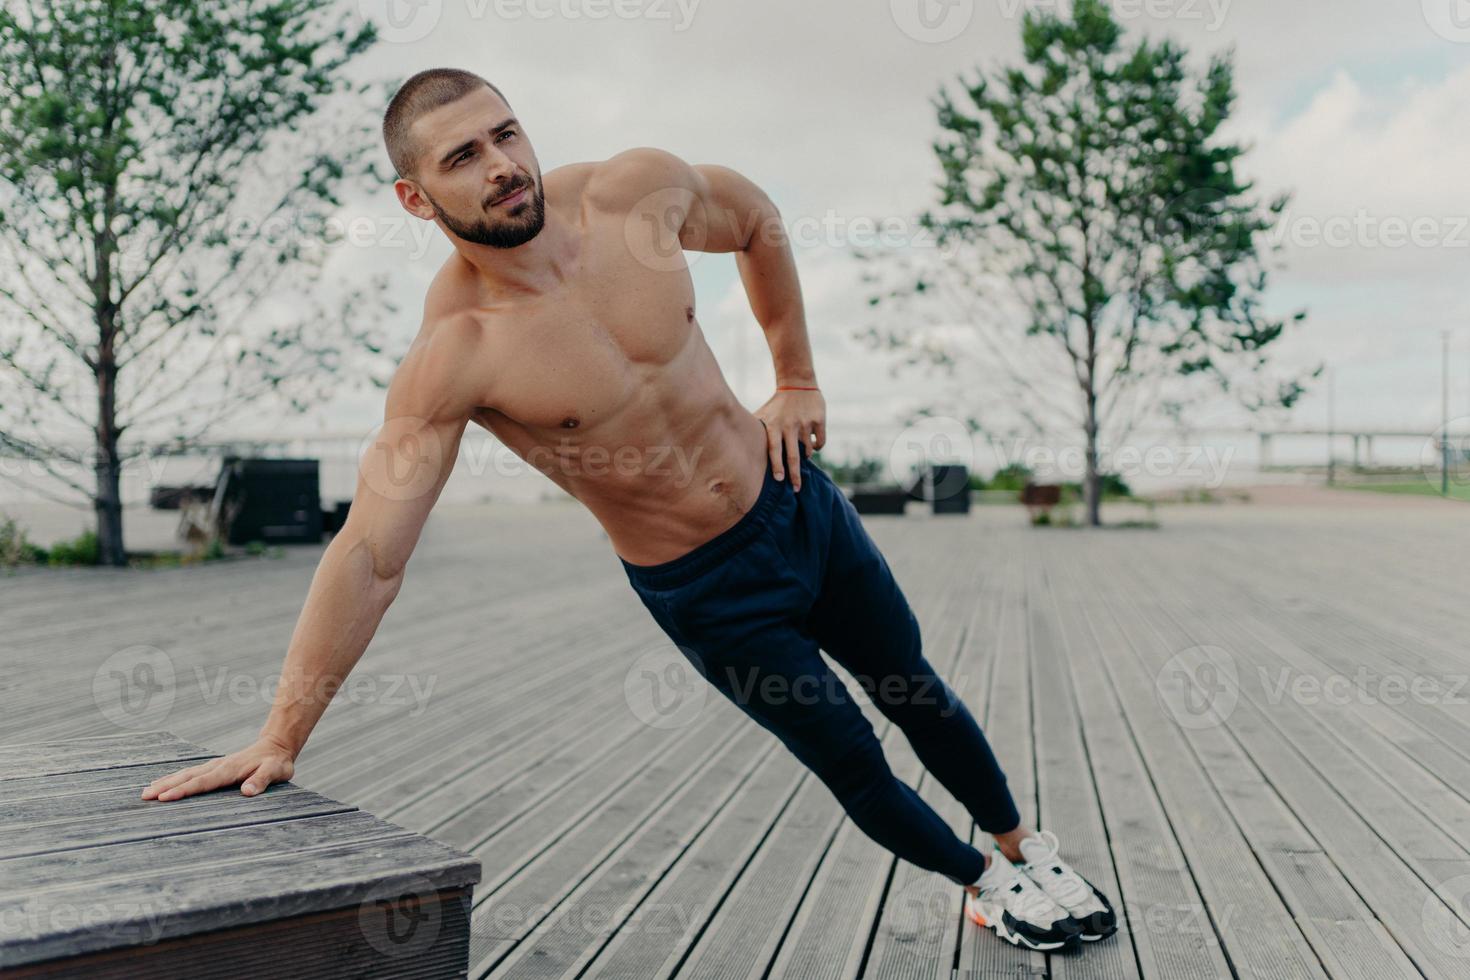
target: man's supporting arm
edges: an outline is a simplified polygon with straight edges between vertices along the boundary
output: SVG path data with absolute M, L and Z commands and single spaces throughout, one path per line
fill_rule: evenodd
M 294 775 L 294 762 L 334 695 L 363 654 L 403 583 L 407 563 L 429 514 L 452 470 L 463 433 L 476 404 L 474 378 L 467 378 L 465 367 L 479 362 L 471 353 L 479 332 L 473 324 L 450 324 L 424 342 L 424 349 L 406 356 L 388 391 L 384 425 L 360 462 L 357 486 L 347 519 L 323 553 L 289 644 L 273 707 L 254 744 L 240 751 L 156 780 L 143 791 L 143 799 L 173 800 L 239 783 L 247 796 Z

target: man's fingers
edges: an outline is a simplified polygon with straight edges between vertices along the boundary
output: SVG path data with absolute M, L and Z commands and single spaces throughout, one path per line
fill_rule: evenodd
M 800 430 L 794 426 L 787 429 L 784 434 L 785 450 L 791 474 L 792 485 L 795 491 L 799 491 L 801 486 L 800 477 L 801 448 L 798 444 L 801 438 Z
M 160 793 L 209 770 L 214 764 L 210 762 L 180 770 L 155 780 L 147 786 L 143 792 L 143 799 L 152 799 Z
M 774 476 L 779 480 L 783 478 L 784 472 L 784 467 L 782 459 L 782 450 L 781 437 L 779 431 L 773 431 L 768 424 L 766 428 L 768 445 L 768 452 Z
M 819 420 L 813 423 L 813 429 L 814 441 L 813 448 L 818 451 L 824 447 L 826 439 L 826 434 L 825 423 Z
M 271 781 L 264 764 L 256 769 L 254 773 L 244 780 L 241 786 L 242 795 L 252 796 L 261 792 L 267 788 Z
M 178 799 L 216 788 L 223 783 L 220 778 L 213 774 L 203 774 L 159 793 L 158 800 L 163 801 Z

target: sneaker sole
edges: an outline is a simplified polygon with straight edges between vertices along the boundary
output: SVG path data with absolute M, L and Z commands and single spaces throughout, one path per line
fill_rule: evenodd
M 1037 951 L 1050 952 L 1076 945 L 1077 937 L 1073 936 L 1067 939 L 1053 942 L 1042 942 L 1033 940 L 1012 931 L 1001 921 L 992 924 L 981 917 L 967 911 L 967 918 L 978 926 L 994 930 L 997 936 L 1013 945 Z

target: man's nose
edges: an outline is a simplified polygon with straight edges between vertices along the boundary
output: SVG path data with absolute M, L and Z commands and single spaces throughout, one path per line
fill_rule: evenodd
M 498 184 L 507 182 L 514 174 L 516 168 L 514 162 L 502 152 L 492 150 L 488 158 L 489 165 L 487 166 L 486 175 L 487 182 Z

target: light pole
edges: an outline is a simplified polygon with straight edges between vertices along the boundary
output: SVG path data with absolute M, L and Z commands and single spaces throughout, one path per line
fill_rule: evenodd
M 1449 497 L 1449 473 L 1450 439 L 1448 430 L 1449 414 L 1450 361 L 1449 357 L 1450 343 L 1450 330 L 1444 330 L 1442 337 L 1442 415 L 1441 438 L 1442 496 Z
M 1327 482 L 1328 486 L 1335 486 L 1335 454 L 1334 450 L 1335 438 L 1335 369 L 1329 368 L 1328 373 L 1328 403 L 1327 407 L 1328 421 L 1327 449 L 1328 453 Z

